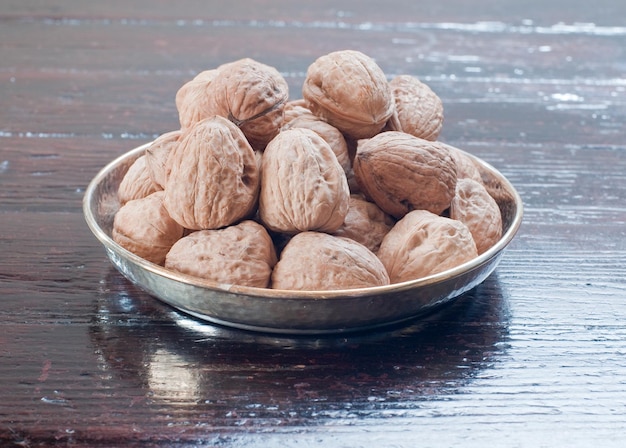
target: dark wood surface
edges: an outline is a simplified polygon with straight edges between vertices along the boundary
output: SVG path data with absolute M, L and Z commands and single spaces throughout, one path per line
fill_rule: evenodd
M 407 447 L 420 446 L 597 447 L 621 446 L 626 422 L 626 5 L 621 1 L 513 0 L 367 1 L 156 1 L 2 0 L 0 10 L 0 446 L 190 446 Z M 443 99 L 446 119 L 441 139 L 478 155 L 506 174 L 524 199 L 525 221 L 494 275 L 446 309 L 406 326 L 365 334 L 318 338 L 287 338 L 217 327 L 185 317 L 136 289 L 114 269 L 83 220 L 81 201 L 87 184 L 100 168 L 118 155 L 178 126 L 174 95 L 179 86 L 198 72 L 245 56 L 277 67 L 289 82 L 292 98 L 298 98 L 308 64 L 325 52 L 354 48 L 374 57 L 389 76 L 408 72 L 427 82 Z

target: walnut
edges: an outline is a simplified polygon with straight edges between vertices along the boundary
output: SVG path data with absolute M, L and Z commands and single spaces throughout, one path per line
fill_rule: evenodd
M 366 200 L 359 195 L 351 195 L 349 204 L 348 213 L 341 227 L 332 234 L 352 239 L 362 244 L 375 253 L 378 249 L 383 238 L 395 224 L 395 220 L 390 216 L 384 212 L 375 204 Z
M 231 224 L 246 217 L 255 211 L 259 188 L 259 171 L 255 154 L 240 129 L 226 118 L 217 116 L 202 121 L 185 131 L 171 156 L 171 170 L 165 188 L 165 204 L 172 217 L 186 228 L 195 230 L 220 228 Z
M 145 154 L 137 158 L 130 166 L 122 179 L 118 188 L 118 197 L 122 205 L 131 200 L 143 198 L 157 191 L 163 190 L 160 186 L 153 181 L 150 175 Z
M 292 290 L 336 290 L 380 286 L 389 284 L 389 277 L 381 261 L 367 248 L 354 240 L 318 232 L 302 232 L 291 239 L 282 251 L 280 258 L 273 271 L 271 279 L 271 287 L 275 289 Z
M 477 251 L 475 243 L 467 226 L 459 221 L 437 215 L 424 210 L 415 210 L 405 215 L 390 231 L 385 237 L 382 242 L 377 255 L 386 268 L 392 283 L 396 283 L 420 278 L 445 271 L 460 265 L 476 257 Z
M 180 272 L 207 280 L 229 284 L 264 288 L 268 287 L 272 270 L 277 261 L 275 250 L 271 239 L 265 228 L 256 222 L 249 220 L 245 220 L 236 225 L 216 230 L 203 230 L 191 233 L 175 243 L 167 255 L 164 267 Z
M 293 128 L 282 132 L 269 143 L 263 154 L 261 173 L 261 190 L 259 200 L 259 215 L 262 222 L 272 231 L 290 233 L 312 230 L 331 232 L 337 229 L 343 222 L 348 211 L 349 191 L 346 177 L 344 172 L 327 142 L 314 132 L 308 129 Z
M 381 131 L 393 113 L 395 106 L 392 92 L 384 73 L 372 58 L 358 51 L 344 50 L 330 53 L 320 57 L 309 66 L 302 90 L 307 106 L 312 112 L 354 139 L 371 137 Z
M 445 144 L 441 142 L 436 142 L 437 145 L 440 145 L 447 149 L 454 160 L 457 168 L 457 179 L 467 178 L 472 179 L 482 184 L 482 176 L 474 161 L 464 152 L 456 147 Z
M 417 78 L 409 75 L 398 75 L 389 82 L 395 102 L 395 110 L 389 125 L 390 130 L 402 131 L 424 139 L 433 141 L 437 140 L 443 125 L 443 102 L 431 88 Z
M 287 103 L 285 110 L 283 130 L 294 128 L 306 128 L 314 131 L 328 143 L 333 151 L 343 169 L 347 174 L 351 169 L 351 161 L 346 140 L 343 135 L 339 130 L 311 112 L 310 110 L 303 105 L 303 100 L 297 100 Z
M 456 167 L 454 161 L 446 149 L 432 142 L 399 131 L 388 131 L 366 140 L 360 141 L 353 167 L 356 179 L 363 193 L 370 198 L 384 211 L 399 219 L 411 210 L 424 209 L 439 215 L 448 208 L 454 195 L 456 182 Z
M 219 74 L 211 88 L 211 92 L 215 96 L 216 112 L 228 118 L 241 128 L 253 147 L 261 149 L 278 133 L 282 124 L 284 106 L 288 99 L 289 94 L 287 82 L 275 68 L 247 58 L 219 66 Z
M 478 254 L 481 254 L 494 245 L 502 237 L 502 218 L 498 205 L 482 184 L 471 179 L 460 179 L 457 183 L 455 196 L 452 201 L 450 209 L 450 217 L 462 222 L 468 227 L 471 232 L 477 247 Z
M 165 186 L 171 167 L 168 161 L 169 156 L 178 143 L 182 134 L 182 130 L 176 130 L 161 135 L 154 140 L 148 147 L 145 152 L 148 173 L 153 182 L 163 189 Z
M 202 72 L 179 89 L 175 97 L 182 129 L 186 128 L 201 120 L 217 115 L 227 118 L 240 127 L 250 144 L 256 149 L 262 149 L 279 131 L 282 124 L 284 106 L 288 99 L 288 84 L 282 75 L 273 67 L 261 63 L 249 58 L 245 58 L 221 65 L 215 69 Z
M 211 117 L 216 114 L 214 110 L 213 101 L 209 87 L 218 72 L 216 68 L 200 72 L 193 79 L 182 85 L 176 93 L 175 102 L 179 116 L 179 121 L 182 129 L 186 129 L 198 122 Z
M 114 218 L 112 234 L 113 240 L 126 249 L 142 258 L 157 264 L 162 264 L 168 251 L 174 243 L 182 237 L 184 228 L 170 217 L 163 203 L 164 191 L 159 191 L 142 198 L 128 201 L 117 212 Z

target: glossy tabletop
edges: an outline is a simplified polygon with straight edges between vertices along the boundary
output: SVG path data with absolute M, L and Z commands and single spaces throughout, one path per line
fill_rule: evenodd
M 626 3 L 613 0 L 582 1 L 442 0 L 436 2 L 290 1 L 157 1 L 2 0 L 0 10 L 0 446 L 319 447 L 555 447 L 622 447 L 626 414 Z M 182 314 L 136 288 L 117 271 L 84 221 L 82 202 L 87 184 L 110 160 L 179 126 L 174 96 L 179 87 L 200 71 L 247 56 L 277 68 L 289 83 L 291 98 L 299 98 L 308 65 L 320 55 L 339 49 L 355 49 L 372 56 L 387 75 L 412 74 L 427 83 L 443 100 L 445 120 L 441 140 L 480 157 L 505 175 L 523 198 L 525 220 L 494 273 L 478 286 L 429 316 L 389 328 L 334 336 L 285 336 L 221 327 Z

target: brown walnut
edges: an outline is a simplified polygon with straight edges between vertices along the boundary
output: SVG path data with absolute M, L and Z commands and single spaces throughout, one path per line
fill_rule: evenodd
M 221 229 L 213 230 L 203 230 L 191 233 L 175 243 L 167 255 L 164 267 L 180 272 L 207 280 L 229 284 L 264 288 L 268 287 L 272 270 L 277 261 L 275 250 L 271 239 L 265 228 L 256 222 L 249 220 L 245 220 L 238 224 Z
M 118 197 L 122 205 L 131 200 L 143 198 L 155 192 L 164 189 L 154 182 L 151 177 L 147 163 L 147 158 L 145 154 L 137 158 L 130 166 L 122 179 L 118 188 Z
M 343 222 L 348 211 L 349 191 L 345 173 L 327 142 L 314 132 L 308 129 L 293 128 L 282 132 L 269 143 L 263 154 L 261 173 L 261 188 L 259 200 L 259 215 L 262 222 L 272 231 L 290 233 L 312 230 L 331 232 L 337 229 Z
M 271 287 L 275 289 L 290 290 L 336 290 L 380 286 L 389 284 L 389 277 L 381 261 L 367 248 L 354 240 L 318 232 L 302 232 L 291 239 L 282 251 L 280 258 L 273 271 L 271 279 Z
M 343 50 L 330 53 L 320 57 L 309 66 L 302 90 L 307 106 L 311 111 L 344 133 L 355 139 L 371 137 L 381 131 L 394 111 L 395 106 L 391 89 L 384 73 L 372 58 L 358 51 L 352 50 Z
M 216 116 L 202 121 L 185 131 L 170 157 L 171 161 L 171 169 L 165 188 L 165 204 L 171 216 L 185 228 L 195 230 L 220 228 L 234 223 L 250 215 L 255 211 L 259 188 L 259 171 L 255 154 L 240 129 L 226 118 Z
M 476 164 L 469 155 L 458 148 L 437 141 L 436 144 L 441 146 L 448 150 L 455 162 L 457 169 L 457 179 L 463 179 L 468 178 L 476 181 L 482 184 L 482 178 L 479 170 Z
M 118 210 L 114 218 L 112 234 L 113 240 L 126 249 L 142 258 L 157 264 L 162 264 L 168 251 L 174 243 L 182 237 L 184 231 L 183 227 L 170 217 L 163 203 L 164 191 L 159 191 L 142 198 L 129 201 Z
M 415 210 L 404 216 L 388 233 L 383 240 L 379 249 L 377 255 L 386 268 L 392 283 L 414 280 L 451 269 L 478 256 L 475 243 L 467 226 L 459 221 L 437 215 L 424 210 Z
M 432 141 L 437 140 L 443 125 L 443 103 L 436 93 L 427 85 L 414 76 L 406 75 L 398 75 L 389 82 L 395 102 L 395 110 L 389 125 L 390 130 L 402 131 L 421 138 Z
M 448 208 L 454 195 L 456 182 L 456 164 L 446 149 L 432 142 L 399 131 L 387 131 L 366 140 L 360 141 L 353 165 L 354 173 L 361 191 L 384 211 L 399 219 L 412 210 L 426 209 L 438 215 Z
M 374 203 L 366 200 L 361 195 L 351 195 L 349 203 L 348 213 L 341 227 L 332 234 L 352 239 L 362 244 L 375 253 L 378 249 L 385 235 L 388 233 L 395 223 L 394 219 L 382 210 Z
M 202 120 L 217 115 L 227 118 L 241 129 L 251 145 L 256 149 L 262 149 L 279 131 L 282 125 L 284 104 L 288 101 L 288 84 L 284 78 L 275 68 L 249 58 L 245 58 L 223 64 L 214 69 L 203 71 L 190 81 L 184 84 L 177 92 L 176 101 L 181 128 L 185 129 Z
M 497 203 L 490 195 L 486 189 L 482 184 L 471 179 L 460 179 L 457 184 L 455 197 L 453 198 L 450 209 L 450 217 L 462 222 L 468 227 L 471 232 L 477 247 L 478 254 L 481 254 L 493 246 L 502 237 L 502 222 L 501 213 Z
M 161 135 L 154 140 L 148 147 L 145 152 L 148 173 L 153 182 L 158 185 L 162 190 L 165 187 L 171 168 L 169 161 L 169 156 L 178 143 L 182 134 L 182 130 L 174 130 Z
M 175 98 L 175 103 L 178 111 L 180 124 L 182 129 L 188 128 L 198 122 L 216 115 L 212 96 L 209 87 L 218 73 L 217 69 L 204 70 L 198 74 L 191 80 L 182 85 L 177 92 Z
M 249 58 L 245 58 L 218 67 L 218 73 L 211 83 L 208 89 L 209 94 L 213 97 L 214 113 L 226 117 L 240 128 L 252 146 L 256 149 L 262 150 L 271 139 L 277 135 L 282 125 L 284 108 L 289 96 L 288 84 L 281 74 L 273 67 L 261 63 Z
M 292 128 L 304 128 L 309 129 L 315 132 L 327 142 L 333 151 L 338 161 L 347 174 L 351 169 L 351 161 L 346 140 L 343 135 L 338 129 L 312 113 L 309 109 L 304 106 L 302 100 L 288 102 L 285 108 L 284 122 L 282 130 L 286 130 Z

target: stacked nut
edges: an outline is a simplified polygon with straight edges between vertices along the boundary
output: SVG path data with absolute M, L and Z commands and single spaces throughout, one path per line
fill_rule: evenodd
M 181 128 L 159 136 L 132 165 L 121 182 L 118 193 L 121 206 L 114 219 L 112 239 L 135 255 L 175 271 L 218 283 L 288 290 L 335 290 L 372 287 L 417 279 L 459 266 L 489 249 L 501 238 L 502 224 L 499 207 L 484 186 L 477 166 L 464 152 L 438 141 L 443 122 L 442 101 L 424 82 L 405 74 L 389 80 L 373 59 L 358 51 L 346 50 L 326 54 L 309 65 L 300 100 L 290 100 L 287 83 L 277 69 L 247 58 L 204 71 L 182 86 L 175 96 Z

